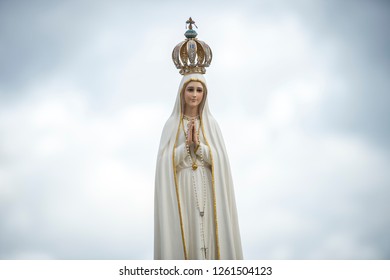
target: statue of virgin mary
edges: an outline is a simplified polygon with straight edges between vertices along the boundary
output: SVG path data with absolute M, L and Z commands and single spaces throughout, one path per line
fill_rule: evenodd
M 199 260 L 218 259 L 230 260 L 243 258 L 232 178 L 228 158 L 220 128 L 210 112 L 207 100 L 208 91 L 206 81 L 203 75 L 210 64 L 212 56 L 211 50 L 207 44 L 197 39 L 197 32 L 191 28 L 194 23 L 191 18 L 187 22 L 189 28 L 184 35 L 188 38 L 176 46 L 172 54 L 175 65 L 183 76 L 180 84 L 172 114 L 167 121 L 163 129 L 158 152 L 155 182 L 154 258 L 161 260 L 195 259 Z

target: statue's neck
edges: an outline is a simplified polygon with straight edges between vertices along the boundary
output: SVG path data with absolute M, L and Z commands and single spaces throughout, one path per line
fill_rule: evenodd
M 191 117 L 193 118 L 199 115 L 198 108 L 199 107 L 186 107 L 185 110 L 184 115 L 189 116 L 187 117 Z

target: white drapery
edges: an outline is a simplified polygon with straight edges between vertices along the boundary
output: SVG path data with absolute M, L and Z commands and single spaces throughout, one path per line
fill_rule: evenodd
M 201 104 L 200 123 L 202 148 L 205 158 L 205 180 L 206 178 L 208 216 L 206 217 L 209 257 L 213 259 L 242 259 L 242 250 L 233 185 L 228 158 L 221 132 L 217 123 L 209 111 L 207 99 L 207 88 L 205 78 L 200 74 L 190 74 L 184 76 L 179 87 L 175 105 L 172 113 L 164 127 L 160 142 L 157 160 L 155 183 L 155 218 L 154 259 L 189 259 L 200 258 L 198 245 L 199 241 L 198 217 L 193 217 L 192 213 L 194 205 L 194 196 L 191 197 L 192 189 L 192 183 L 188 181 L 188 172 L 193 172 L 179 165 L 187 164 L 181 158 L 184 140 L 182 126 L 183 105 L 182 93 L 185 86 L 191 81 L 200 81 L 204 87 L 204 96 Z M 197 168 L 196 184 L 200 184 L 201 168 Z M 187 187 L 187 192 L 183 189 Z

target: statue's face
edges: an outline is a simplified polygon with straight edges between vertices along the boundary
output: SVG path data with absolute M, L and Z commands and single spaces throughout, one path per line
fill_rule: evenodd
M 204 92 L 202 83 L 197 81 L 191 81 L 186 87 L 186 88 L 184 92 L 184 98 L 187 108 L 187 106 L 191 108 L 197 108 L 201 102 L 203 98 Z

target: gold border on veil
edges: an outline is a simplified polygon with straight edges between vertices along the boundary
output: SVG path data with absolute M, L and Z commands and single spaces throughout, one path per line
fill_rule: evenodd
M 180 120 L 179 125 L 177 130 L 175 143 L 173 148 L 172 159 L 174 175 L 174 179 L 175 183 L 176 194 L 178 206 L 179 216 L 180 220 L 180 224 L 182 239 L 184 253 L 184 257 L 186 261 L 188 259 L 187 255 L 186 242 L 185 243 L 184 228 L 183 224 L 182 215 L 180 201 L 178 185 L 177 178 L 177 174 L 175 160 L 175 151 L 177 143 L 180 130 L 180 128 L 182 120 L 182 113 L 180 116 Z

